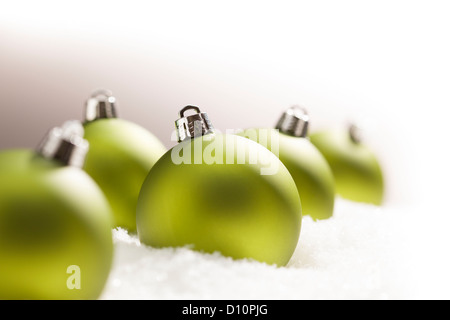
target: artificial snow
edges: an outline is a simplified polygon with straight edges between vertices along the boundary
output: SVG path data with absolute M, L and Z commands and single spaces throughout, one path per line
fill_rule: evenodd
M 303 217 L 300 239 L 296 250 L 287 266 L 280 267 L 250 260 L 234 260 L 218 253 L 208 254 L 195 251 L 188 247 L 180 248 L 154 248 L 141 244 L 137 236 L 128 234 L 124 229 L 114 229 L 113 234 L 115 245 L 115 258 L 109 279 L 100 299 L 273 299 L 398 299 L 422 297 L 419 289 L 415 287 L 415 270 L 411 271 L 408 249 L 411 245 L 409 236 L 399 231 L 403 228 L 407 228 L 408 224 L 403 223 L 405 216 L 412 214 L 398 208 L 380 207 L 348 201 L 338 198 L 336 202 L 334 216 L 326 220 L 314 221 L 308 216 Z

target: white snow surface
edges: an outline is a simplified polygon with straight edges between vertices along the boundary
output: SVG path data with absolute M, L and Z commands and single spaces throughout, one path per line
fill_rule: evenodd
M 188 247 L 178 248 L 154 248 L 141 244 L 137 236 L 128 234 L 126 230 L 118 228 L 113 230 L 115 246 L 115 258 L 109 279 L 100 299 L 170 299 L 174 300 L 195 299 L 229 300 L 254 299 L 284 300 L 299 299 L 407 299 L 445 297 L 431 285 L 440 282 L 426 277 L 423 281 L 417 276 L 422 274 L 414 253 L 417 243 L 411 231 L 416 224 L 409 222 L 412 214 L 407 208 L 380 207 L 352 202 L 337 198 L 333 218 L 314 222 L 308 215 L 303 217 L 301 233 L 297 248 L 287 266 L 279 267 L 246 259 L 234 260 L 218 253 L 208 254 L 192 250 Z

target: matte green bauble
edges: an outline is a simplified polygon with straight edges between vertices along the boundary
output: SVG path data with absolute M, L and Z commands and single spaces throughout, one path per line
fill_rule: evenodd
M 310 135 L 311 142 L 318 148 L 327 160 L 333 172 L 335 180 L 337 194 L 346 199 L 361 202 L 381 205 L 383 200 L 384 187 L 382 171 L 375 155 L 368 147 L 361 142 L 356 133 L 357 127 L 351 126 L 349 130 L 334 130 L 317 132 Z
M 330 218 L 333 214 L 335 195 L 335 190 L 333 174 L 327 162 L 323 156 L 306 137 L 308 122 L 308 116 L 303 109 L 296 107 L 292 107 L 283 114 L 275 129 L 248 129 L 238 134 L 258 142 L 267 147 L 276 154 L 287 168 L 295 181 L 301 201 L 303 216 L 308 215 L 315 220 Z
M 124 228 L 131 232 L 136 232 L 136 204 L 141 186 L 149 171 L 156 162 L 167 150 L 159 140 L 151 133 L 139 125 L 116 117 L 114 106 L 115 100 L 112 96 L 101 93 L 88 100 L 86 112 L 85 133 L 85 138 L 90 144 L 90 150 L 84 168 L 102 189 L 109 201 L 113 211 L 114 219 L 114 226 Z
M 139 238 L 143 243 L 156 247 L 165 247 L 192 246 L 193 249 L 206 252 L 218 252 L 236 259 L 248 258 L 270 264 L 285 265 L 291 257 L 298 243 L 301 226 L 301 205 L 295 184 L 288 171 L 275 155 L 259 144 L 239 136 L 215 133 L 206 115 L 196 107 L 187 106 L 180 113 L 181 118 L 177 122 L 180 143 L 170 150 L 154 165 L 142 187 L 137 208 L 137 226 Z M 191 116 L 184 117 L 183 112 L 189 109 L 194 109 L 198 112 Z M 200 130 L 199 134 L 195 133 L 196 128 Z
M 68 145 L 61 147 L 55 146 L 60 151 L 53 153 L 54 159 L 48 159 L 31 150 L 14 150 L 0 152 L 0 299 L 95 299 L 100 296 L 108 277 L 112 261 L 113 249 L 111 229 L 111 212 L 107 201 L 100 189 L 86 173 L 68 162 L 64 163 L 57 159 L 70 158 L 79 163 L 81 155 L 75 151 L 70 155 L 70 141 L 63 141 Z M 48 154 L 48 149 L 42 154 Z

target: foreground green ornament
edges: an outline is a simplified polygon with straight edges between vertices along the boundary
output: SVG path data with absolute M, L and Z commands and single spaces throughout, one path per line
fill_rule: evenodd
M 180 143 L 170 150 L 154 165 L 142 187 L 137 207 L 137 229 L 140 240 L 145 244 L 157 247 L 166 247 L 191 246 L 196 250 L 207 252 L 218 252 L 236 259 L 249 258 L 270 264 L 285 265 L 291 257 L 298 243 L 301 226 L 301 205 L 295 184 L 287 169 L 274 154 L 257 143 L 235 135 L 215 133 L 206 114 L 200 111 L 197 107 L 187 106 L 180 113 L 180 119 L 176 121 L 177 130 Z M 195 114 L 188 116 L 183 114 L 189 110 L 194 110 Z
M 314 146 L 307 137 L 309 117 L 304 109 L 295 105 L 284 112 L 277 124 L 275 129 L 248 129 L 238 134 L 260 143 L 279 156 L 279 158 L 287 168 L 295 181 L 301 201 L 302 207 L 302 214 L 311 216 L 314 220 L 330 218 L 333 214 L 335 195 L 334 179 L 331 169 L 323 156 Z
M 37 152 L 30 150 L 13 150 L 0 152 L 0 299 L 97 299 L 101 293 L 108 277 L 112 261 L 113 249 L 111 229 L 111 211 L 106 199 L 94 181 L 81 168 L 88 145 L 76 132 L 82 132 L 81 122 L 68 122 L 65 126 L 51 130 Z
M 94 92 L 92 97 L 86 103 L 85 139 L 90 142 L 90 151 L 87 157 L 84 169 L 99 185 L 108 199 L 112 208 L 114 216 L 114 226 L 124 228 L 133 233 L 136 232 L 136 204 L 141 186 L 149 171 L 156 162 L 167 150 L 161 142 L 151 133 L 137 124 L 121 119 L 117 117 L 115 106 L 116 99 L 107 91 Z
M 384 186 L 382 170 L 376 157 L 372 151 L 365 145 L 361 141 L 357 126 L 351 125 L 348 130 L 334 130 L 317 132 L 310 135 L 311 142 L 318 148 L 327 160 L 333 172 L 336 184 L 336 190 L 337 194 L 346 199 L 359 202 L 381 205 L 383 200 Z

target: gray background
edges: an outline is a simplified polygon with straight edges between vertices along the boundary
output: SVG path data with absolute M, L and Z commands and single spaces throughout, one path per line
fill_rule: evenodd
M 167 147 L 174 146 L 171 136 L 180 109 L 187 104 L 195 104 L 208 113 L 215 126 L 220 130 L 274 125 L 283 110 L 293 104 L 304 104 L 311 113 L 311 129 L 344 125 L 347 120 L 359 120 L 365 130 L 365 139 L 379 156 L 386 174 L 388 203 L 408 203 L 419 200 L 432 201 L 446 198 L 445 185 L 448 178 L 447 129 L 449 101 L 450 59 L 448 9 L 443 1 L 423 1 L 307 1 L 303 2 L 271 1 L 160 1 L 86 1 L 69 2 L 49 1 L 3 1 L 0 13 L 0 149 L 35 147 L 47 130 L 69 119 L 81 119 L 85 101 L 94 89 L 109 88 L 118 99 L 120 116 L 143 126 L 160 138 Z

